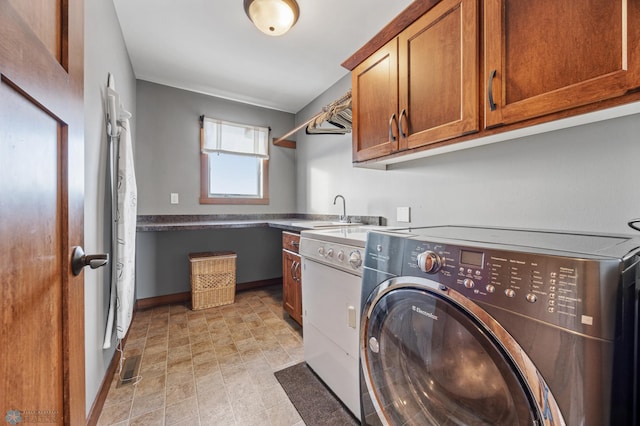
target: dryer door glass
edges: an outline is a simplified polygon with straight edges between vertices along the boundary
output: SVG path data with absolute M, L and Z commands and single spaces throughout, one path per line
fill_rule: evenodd
M 363 366 L 369 393 L 375 398 L 378 411 L 390 424 L 503 425 L 534 425 L 538 417 L 520 376 L 502 349 L 480 324 L 461 308 L 435 294 L 413 289 L 398 289 L 388 293 L 376 303 L 368 320 L 365 339 L 368 343 L 364 355 Z

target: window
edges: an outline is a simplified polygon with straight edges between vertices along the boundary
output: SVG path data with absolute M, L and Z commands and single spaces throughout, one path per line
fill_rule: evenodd
M 260 127 L 229 122 L 201 116 L 201 204 L 268 204 L 268 144 L 269 128 Z

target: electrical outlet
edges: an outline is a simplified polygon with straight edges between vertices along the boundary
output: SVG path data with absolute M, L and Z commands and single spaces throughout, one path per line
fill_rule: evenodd
M 409 223 L 411 222 L 410 217 L 410 207 L 398 207 L 397 210 L 397 222 Z
M 179 204 L 179 197 L 178 193 L 171 193 L 170 196 L 170 200 L 171 204 Z

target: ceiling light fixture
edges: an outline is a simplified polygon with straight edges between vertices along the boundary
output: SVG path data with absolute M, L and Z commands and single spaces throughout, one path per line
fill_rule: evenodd
M 278 36 L 286 33 L 297 21 L 299 14 L 299 8 L 296 0 L 244 0 L 244 8 L 247 15 L 257 28 L 265 34 L 273 36 Z

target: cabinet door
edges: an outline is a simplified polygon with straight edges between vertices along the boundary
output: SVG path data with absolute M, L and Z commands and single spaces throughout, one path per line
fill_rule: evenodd
M 353 124 L 352 132 L 353 150 L 353 161 L 362 161 L 387 155 L 398 150 L 398 91 L 397 38 L 388 43 L 358 66 L 352 72 L 352 102 Z
M 301 256 L 296 256 L 297 258 L 294 271 L 295 275 L 294 277 L 293 306 L 293 314 L 290 316 L 301 326 L 303 321 L 302 316 L 302 291 L 301 268 Z
M 484 12 L 485 62 L 485 127 L 511 123 L 619 96 L 640 86 L 640 43 L 639 2 L 626 0 L 486 0 Z
M 293 319 L 300 324 L 302 323 L 301 292 L 300 281 L 300 256 L 283 249 L 283 308 L 290 316 Z
M 399 99 L 401 146 L 413 148 L 478 131 L 479 127 L 478 102 L 479 69 L 478 54 L 478 0 L 444 0 L 403 31 L 399 36 Z

